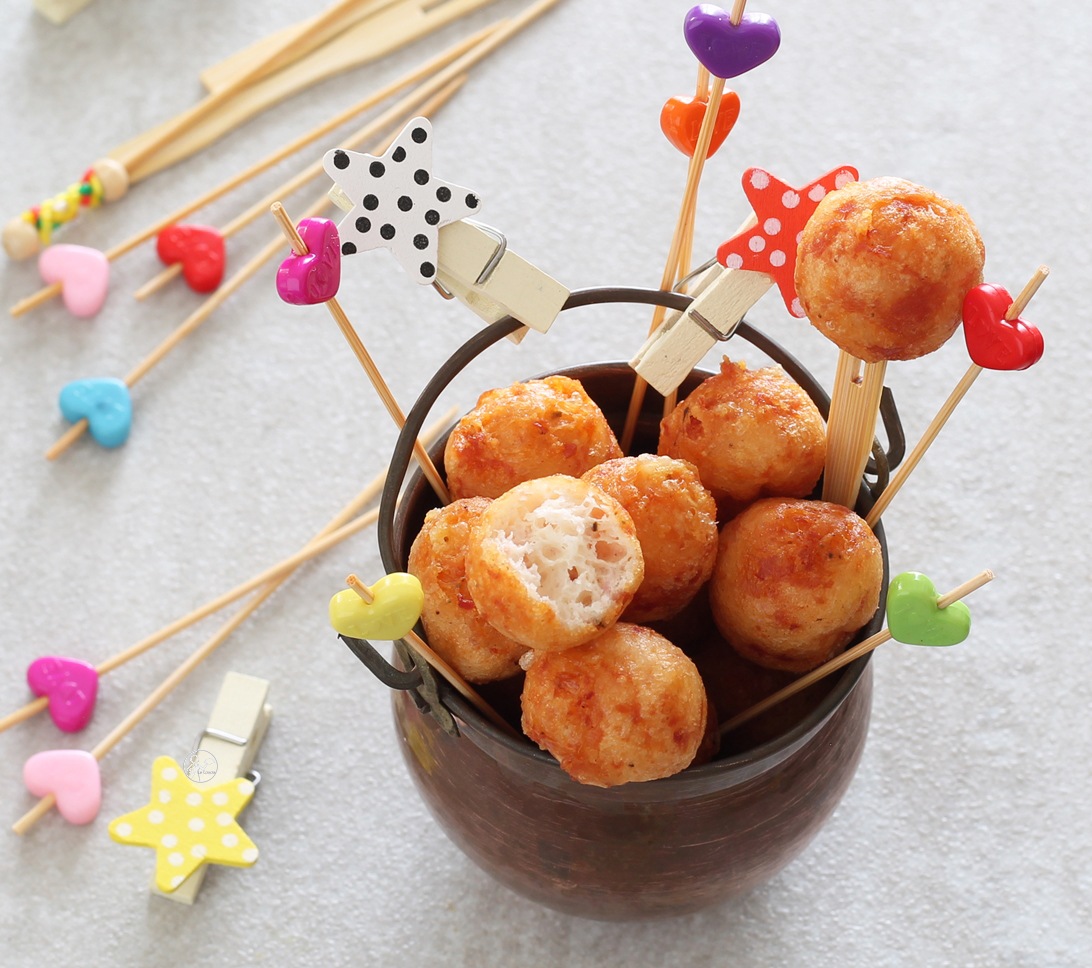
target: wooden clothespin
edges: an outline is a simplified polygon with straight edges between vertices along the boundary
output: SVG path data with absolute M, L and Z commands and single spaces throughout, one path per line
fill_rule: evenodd
M 56 25 L 62 25 L 92 2 L 92 0 L 34 0 L 35 10 Z
M 445 297 L 456 297 L 489 323 L 509 315 L 539 332 L 547 332 L 570 294 L 568 289 L 508 249 L 506 237 L 496 230 L 468 219 L 480 210 L 481 200 L 476 193 L 436 178 L 432 173 L 432 127 L 425 117 L 414 118 L 381 157 L 338 149 L 326 153 L 323 167 L 335 183 L 328 196 L 348 215 L 339 225 L 343 256 L 378 247 L 389 248 L 411 278 L 420 284 L 435 284 Z
M 225 678 L 209 721 L 182 764 L 164 755 L 153 763 L 150 804 L 110 822 L 110 835 L 117 843 L 156 848 L 157 862 L 150 889 L 154 894 L 192 905 L 203 881 L 207 862 L 250 867 L 257 859 L 258 851 L 237 822 L 237 816 L 252 796 L 259 779 L 250 770 L 270 722 L 272 710 L 268 702 L 269 681 L 229 671 Z
M 671 312 L 648 338 L 629 364 L 639 376 L 664 396 L 673 393 L 696 365 L 715 344 L 730 337 L 747 311 L 772 287 L 773 281 L 768 274 L 740 269 L 727 269 L 715 264 L 700 277 L 694 287 L 695 301 L 683 312 Z

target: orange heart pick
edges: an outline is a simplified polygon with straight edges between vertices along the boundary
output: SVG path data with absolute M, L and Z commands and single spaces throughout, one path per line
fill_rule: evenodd
M 661 129 L 667 138 L 676 148 L 689 157 L 693 157 L 706 108 L 707 98 L 675 96 L 671 98 L 664 104 L 660 118 Z M 724 90 L 707 157 L 711 157 L 721 145 L 736 123 L 740 109 L 740 98 L 734 91 Z

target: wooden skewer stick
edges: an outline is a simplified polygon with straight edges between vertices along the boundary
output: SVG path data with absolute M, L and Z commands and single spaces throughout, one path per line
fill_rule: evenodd
M 660 286 L 660 290 L 669 291 L 679 276 L 678 270 L 688 231 L 692 239 L 694 213 L 696 206 L 698 187 L 711 142 L 726 79 L 714 77 L 695 149 L 691 158 L 682 202 Z M 635 381 L 620 443 L 623 453 L 629 453 L 647 386 L 647 382 L 638 376 Z M 665 308 L 656 306 L 649 332 L 653 333 L 663 320 Z
M 365 371 L 396 425 L 401 430 L 405 423 L 405 415 L 383 377 L 335 296 L 327 300 L 325 304 Z M 420 440 L 414 442 L 413 453 L 426 477 L 443 504 L 449 504 L 451 500 L 447 487 Z M 270 210 L 297 256 L 309 255 L 309 250 L 280 202 L 274 202 Z
M 422 659 L 426 661 L 434 668 L 465 698 L 470 702 L 495 725 L 511 736 L 520 739 L 520 734 L 490 706 L 470 684 L 423 640 L 415 631 L 411 631 L 401 640 Z M 369 588 L 353 573 L 346 578 L 346 585 L 370 605 L 374 600 Z
M 983 370 L 982 366 L 972 363 L 945 402 L 905 461 L 891 478 L 887 486 L 865 518 L 867 524 L 874 528 L 879 519 L 934 441 L 960 401 Z M 1005 319 L 1011 321 L 1017 318 L 1026 307 L 1049 273 L 1048 266 L 1039 266 L 1027 284 L 1005 313 Z
M 209 655 L 230 636 L 232 632 L 290 577 L 291 572 L 287 572 L 264 584 L 260 591 L 209 639 L 182 663 L 141 703 L 98 744 L 89 752 L 99 761 L 190 673 Z M 12 826 L 13 831 L 21 836 L 55 805 L 55 796 L 49 793 Z M 313 540 L 317 540 L 341 526 L 356 510 L 354 501 L 328 524 Z M 371 485 L 377 490 L 382 487 L 386 474 L 384 470 Z
M 421 93 L 424 88 L 413 91 L 381 115 L 354 133 L 341 144 L 346 148 L 353 148 L 393 125 L 393 129 L 383 141 L 372 150 L 374 154 L 382 154 L 409 120 L 418 114 L 430 117 L 452 97 L 466 81 L 467 74 L 456 78 L 429 98 Z M 219 233 L 225 238 L 229 238 L 269 211 L 271 205 L 279 199 L 286 197 L 324 172 L 320 158 L 252 205 L 222 228 Z M 173 263 L 134 292 L 134 298 L 140 301 L 161 288 L 182 272 L 182 263 Z
M 106 260 L 113 261 L 192 213 L 221 197 L 307 145 L 323 137 L 352 118 L 441 69 L 479 44 L 505 22 L 501 21 L 480 31 L 342 112 L 187 204 L 165 216 L 141 232 L 105 251 Z M 9 313 L 14 317 L 19 316 L 43 304 L 61 293 L 61 283 L 54 283 L 41 289 L 12 306 Z M 260 209 L 263 214 L 269 206 L 267 201 Z M 289 193 L 281 191 L 278 197 Z
M 846 651 L 724 723 L 718 731 L 721 737 L 788 698 L 878 647 L 892 638 L 890 631 L 886 628 Z M 936 600 L 938 608 L 945 608 L 952 603 L 965 597 L 994 578 L 992 571 L 986 570 Z
M 866 364 L 843 350 L 839 354 L 839 360 L 831 400 L 827 429 L 827 452 L 824 481 L 823 500 L 851 508 L 855 506 L 863 472 L 871 449 L 880 400 L 882 393 L 887 361 Z
M 101 676 L 133 659 L 181 631 L 253 591 L 261 585 L 293 570 L 301 564 L 323 553 L 369 525 L 377 518 L 377 511 L 371 511 L 352 518 L 379 494 L 385 477 L 383 473 L 366 486 L 327 526 L 320 534 L 296 553 L 127 648 L 99 663 L 94 669 Z M 0 732 L 41 712 L 48 707 L 48 697 L 41 697 L 0 719 Z M 446 414 L 423 431 L 421 439 L 430 444 L 449 426 L 458 412 L 453 406 Z

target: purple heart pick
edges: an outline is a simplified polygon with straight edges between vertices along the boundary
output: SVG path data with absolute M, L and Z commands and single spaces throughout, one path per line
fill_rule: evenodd
M 39 658 L 31 663 L 27 671 L 28 685 L 37 696 L 49 696 L 49 713 L 58 728 L 66 732 L 76 732 L 83 729 L 89 721 L 93 712 L 97 695 L 98 673 L 94 667 L 82 661 L 62 657 L 49 656 Z
M 301 221 L 298 227 L 299 234 L 308 248 L 308 254 L 300 256 L 293 255 L 284 260 L 278 270 L 276 280 L 278 294 L 286 302 L 298 305 L 326 302 L 337 294 L 340 282 L 340 241 L 335 223 L 327 219 L 309 218 Z
M 773 56 L 780 44 L 780 31 L 776 21 L 770 15 L 759 13 L 745 13 L 738 25 L 733 25 L 729 13 L 713 4 L 700 4 L 689 10 L 684 22 L 684 36 L 688 45 L 701 64 L 714 76 L 727 79 L 740 75 L 760 65 Z

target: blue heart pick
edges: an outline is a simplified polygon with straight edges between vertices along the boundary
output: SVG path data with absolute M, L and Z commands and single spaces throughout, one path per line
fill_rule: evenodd
M 98 443 L 107 448 L 119 448 L 126 440 L 130 431 L 132 416 L 132 409 L 129 389 L 123 381 L 112 378 L 94 378 L 75 381 L 65 386 L 59 395 L 60 408 L 65 419 L 73 423 L 85 417 L 88 421 L 91 435 Z

